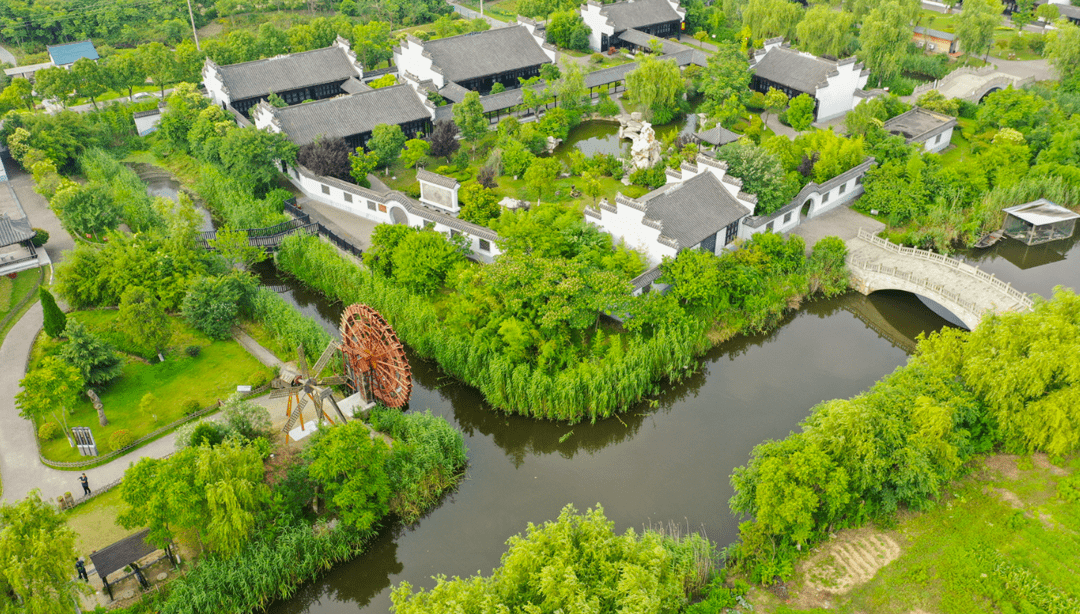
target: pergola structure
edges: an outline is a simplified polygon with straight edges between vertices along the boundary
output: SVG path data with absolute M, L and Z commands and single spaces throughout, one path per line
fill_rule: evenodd
M 108 579 L 109 575 L 159 550 L 157 546 L 147 543 L 146 539 L 149 533 L 149 528 L 123 539 L 91 554 L 90 558 L 93 564 L 95 572 L 100 578 L 106 591 L 111 599 L 115 599 Z

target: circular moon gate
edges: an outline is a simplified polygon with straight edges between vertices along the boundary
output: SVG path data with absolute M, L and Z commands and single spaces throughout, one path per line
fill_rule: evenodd
M 356 392 L 361 392 L 368 401 L 378 401 L 388 407 L 399 408 L 408 402 L 411 392 L 411 370 L 402 344 L 391 327 L 379 313 L 367 305 L 353 304 L 346 308 L 342 315 L 341 324 L 342 349 L 348 383 Z

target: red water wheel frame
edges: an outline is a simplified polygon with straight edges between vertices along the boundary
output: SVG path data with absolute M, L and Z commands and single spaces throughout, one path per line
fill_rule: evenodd
M 364 304 L 353 304 L 346 308 L 342 315 L 340 329 L 342 340 L 341 348 L 344 356 L 349 385 L 356 391 L 364 391 L 364 374 L 370 375 L 370 390 L 373 397 L 387 407 L 398 408 L 404 406 L 409 400 L 412 386 L 411 371 L 403 346 L 393 329 L 377 311 Z

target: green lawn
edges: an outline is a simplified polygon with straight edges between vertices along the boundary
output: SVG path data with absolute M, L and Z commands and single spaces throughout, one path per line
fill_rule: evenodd
M 504 22 L 515 22 L 517 18 L 517 0 L 504 0 L 495 2 L 487 1 L 483 2 L 483 11 L 484 15 Z M 480 12 L 481 8 L 480 0 L 461 0 L 459 4 L 469 9 Z
M 90 426 L 101 454 L 110 452 L 108 437 L 119 428 L 128 429 L 137 439 L 182 417 L 185 402 L 194 399 L 203 408 L 234 393 L 237 385 L 261 385 L 274 376 L 273 372 L 253 358 L 235 340 L 214 341 L 189 326 L 178 317 L 173 317 L 174 336 L 165 361 L 149 363 L 133 355 L 128 355 L 122 376 L 99 391 L 109 423 L 106 427 L 99 426 L 96 412 L 88 399 L 82 399 L 69 418 L 69 426 Z M 67 317 L 80 320 L 92 330 L 127 351 L 137 350 L 113 326 L 118 311 L 112 310 L 72 312 Z M 41 442 L 41 449 L 46 458 L 57 461 L 87 460 L 61 438 Z M 42 356 L 59 352 L 61 343 L 41 336 L 34 351 L 34 363 Z M 147 415 L 140 414 L 138 408 L 140 400 L 151 391 L 157 400 L 154 411 Z M 202 349 L 197 357 L 191 358 L 183 350 L 190 345 L 198 345 Z
M 76 551 L 78 555 L 86 557 L 91 553 L 139 531 L 140 529 L 125 529 L 116 524 L 115 518 L 125 507 L 120 497 L 121 489 L 117 487 L 65 513 L 65 518 L 68 525 L 76 534 Z
M 18 313 L 13 314 L 9 320 L 7 318 L 14 308 L 18 305 L 31 293 L 36 293 L 43 275 L 43 269 L 36 268 L 19 272 L 14 280 L 6 276 L 0 276 L 0 324 L 0 344 L 1 346 L 7 333 L 21 317 L 37 300 L 36 296 L 31 297 L 30 301 L 20 308 Z
M 907 614 L 918 611 L 942 614 L 986 614 L 1046 611 L 1036 606 L 1032 587 L 1080 603 L 1080 502 L 1067 502 L 1057 495 L 1057 485 L 1067 472 L 1075 475 L 1080 469 L 1080 457 L 1052 466 L 1043 458 L 997 456 L 972 462 L 973 474 L 954 486 L 941 500 L 938 506 L 925 513 L 907 515 L 892 534 L 902 548 L 899 558 L 882 568 L 872 579 L 835 600 L 835 611 L 840 613 L 871 612 L 882 614 Z M 800 612 L 809 610 L 784 610 L 771 598 L 761 595 L 763 602 L 756 612 Z M 788 587 L 799 595 L 800 578 Z M 792 601 L 804 603 L 805 595 Z
M 970 119 L 958 118 L 958 124 L 957 129 L 954 129 L 950 142 L 954 147 L 941 155 L 942 162 L 947 166 L 953 166 L 958 165 L 968 158 L 971 152 L 971 146 L 966 134 L 972 127 L 975 121 Z

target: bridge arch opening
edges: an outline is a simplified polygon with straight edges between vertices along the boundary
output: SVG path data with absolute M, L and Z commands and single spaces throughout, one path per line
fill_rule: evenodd
M 942 320 L 949 325 L 967 330 L 972 328 L 949 309 L 941 304 L 927 297 L 917 293 L 895 288 L 886 288 L 871 292 L 869 296 L 876 296 L 882 298 L 902 299 L 912 297 L 922 304 L 928 313 L 923 314 L 925 318 L 933 318 Z M 914 306 L 910 300 L 903 301 L 909 313 Z
M 1004 88 L 996 86 L 989 89 L 981 95 L 978 101 L 978 105 L 979 104 L 983 103 L 988 96 L 993 93 L 1001 90 Z

